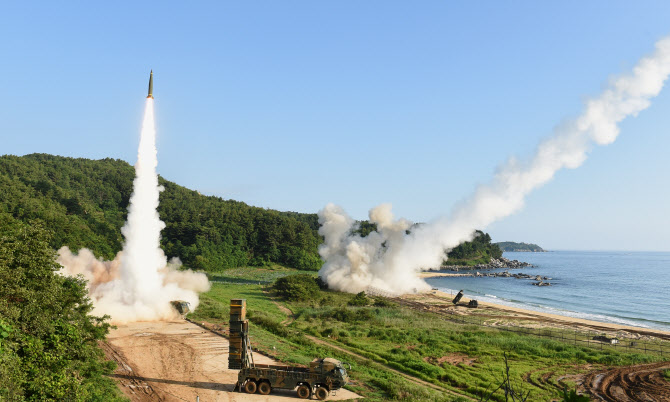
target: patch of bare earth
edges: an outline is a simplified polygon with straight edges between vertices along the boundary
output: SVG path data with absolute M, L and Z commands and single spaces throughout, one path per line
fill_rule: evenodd
M 471 366 L 475 363 L 476 359 L 468 356 L 464 354 L 454 353 L 437 358 L 435 357 L 427 357 L 423 360 L 431 364 L 437 365 L 441 365 L 445 363 L 452 365 L 462 365 Z
M 620 402 L 647 401 L 670 402 L 670 383 L 663 376 L 664 371 L 670 369 L 670 362 L 659 362 L 661 363 L 645 364 L 613 368 L 605 370 L 599 370 L 592 372 L 585 376 L 582 385 L 585 391 L 589 392 L 596 401 Z
M 228 339 L 186 321 L 173 322 L 144 322 L 121 325 L 110 333 L 103 347 L 108 358 L 116 362 L 118 366 L 113 376 L 117 381 L 121 390 L 133 401 L 195 401 L 197 396 L 202 401 L 254 401 L 297 400 L 295 392 L 287 390 L 275 390 L 268 396 L 231 392 L 237 380 L 238 370 L 228 370 Z M 347 390 L 342 389 L 329 396 L 328 400 L 341 400 L 359 398 L 361 397 Z M 276 364 L 272 359 L 254 352 L 255 363 Z

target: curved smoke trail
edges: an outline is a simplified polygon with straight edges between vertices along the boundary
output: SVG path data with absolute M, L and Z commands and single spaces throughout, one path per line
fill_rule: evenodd
M 416 275 L 420 271 L 438 267 L 446 257 L 444 253 L 465 241 L 471 240 L 475 229 L 483 229 L 490 224 L 521 209 L 525 198 L 531 191 L 552 179 L 557 171 L 564 168 L 574 169 L 581 165 L 593 144 L 602 145 L 612 143 L 619 134 L 618 123 L 628 116 L 635 116 L 650 105 L 650 99 L 659 94 L 670 72 L 670 37 L 656 42 L 656 50 L 651 56 L 641 59 L 630 74 L 614 80 L 600 96 L 587 102 L 581 115 L 573 121 L 555 130 L 552 137 L 540 143 L 533 157 L 524 163 L 512 158 L 500 168 L 490 183 L 479 187 L 469 199 L 453 210 L 449 217 L 440 218 L 428 224 L 413 227 L 410 234 L 405 233 L 412 225 L 409 221 L 393 219 L 390 205 L 385 204 L 370 210 L 370 221 L 377 224 L 378 230 L 364 238 L 351 233 L 355 223 L 340 207 L 330 204 L 319 212 L 320 232 L 326 239 L 319 251 L 325 262 L 319 274 L 332 288 L 350 292 L 358 292 L 372 286 L 400 293 L 427 289 L 428 285 Z
M 154 119 L 153 98 L 147 98 L 138 152 L 138 158 L 135 166 L 136 176 L 134 180 L 127 221 L 121 232 L 125 238 L 124 248 L 113 261 L 97 260 L 89 250 L 83 249 L 76 256 L 66 247 L 60 248 L 58 261 L 63 267 L 62 273 L 68 275 L 83 275 L 89 282 L 89 293 L 95 305 L 94 313 L 99 315 L 108 314 L 115 323 L 150 320 L 161 320 L 177 318 L 179 314 L 169 305 L 172 300 L 188 301 L 193 309 L 199 304 L 198 293 L 209 289 L 209 282 L 204 274 L 177 270 L 181 264 L 178 260 L 168 261 L 160 246 L 160 232 L 165 226 L 158 214 L 159 195 L 162 188 L 158 183 L 156 137 Z

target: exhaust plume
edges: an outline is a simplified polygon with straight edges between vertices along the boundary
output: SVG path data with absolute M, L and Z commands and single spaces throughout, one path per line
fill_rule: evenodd
M 176 258 L 168 262 L 160 246 L 160 232 L 165 226 L 158 214 L 159 195 L 163 188 L 158 184 L 157 167 L 156 135 L 154 121 L 153 98 L 147 97 L 145 112 L 135 169 L 137 174 L 134 180 L 127 221 L 121 230 L 125 240 L 124 247 L 112 262 L 96 259 L 90 250 L 82 249 L 77 256 L 66 247 L 60 248 L 58 261 L 63 267 L 61 273 L 68 275 L 83 275 L 89 282 L 89 294 L 95 306 L 94 313 L 100 315 L 109 314 L 114 323 L 137 321 L 168 320 L 180 316 L 170 305 L 171 300 L 183 300 L 189 302 L 193 310 L 199 304 L 198 293 L 209 290 L 209 282 L 204 274 L 178 270 L 182 263 Z
M 628 116 L 635 116 L 650 105 L 650 100 L 659 94 L 670 72 L 670 37 L 656 42 L 655 52 L 650 56 L 641 59 L 630 74 L 614 79 L 598 97 L 588 101 L 581 115 L 574 120 L 557 128 L 552 136 L 539 144 L 534 155 L 528 160 L 522 161 L 512 158 L 502 165 L 489 183 L 478 187 L 466 201 L 454 208 L 448 217 L 439 218 L 427 224 L 413 226 L 406 220 L 393 220 L 390 204 L 382 204 L 369 212 L 370 221 L 377 224 L 378 230 L 364 238 L 351 232 L 355 229 L 355 222 L 340 207 L 330 204 L 319 212 L 320 233 L 326 240 L 320 247 L 319 252 L 325 263 L 318 274 L 331 288 L 354 293 L 365 290 L 371 286 L 395 293 L 415 292 L 429 289 L 428 285 L 416 275 L 421 271 L 439 267 L 446 257 L 445 253 L 465 241 L 472 240 L 475 229 L 483 229 L 493 222 L 512 214 L 523 208 L 525 197 L 533 190 L 550 181 L 558 170 L 565 168 L 574 169 L 582 164 L 593 144 L 604 145 L 612 143 L 619 134 L 618 123 Z

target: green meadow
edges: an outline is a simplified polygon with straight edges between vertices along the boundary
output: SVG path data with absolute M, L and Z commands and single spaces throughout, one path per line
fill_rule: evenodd
M 278 294 L 269 281 L 298 272 L 282 268 L 242 268 L 227 271 L 225 276 L 212 277 L 212 289 L 201 296 L 201 306 L 188 317 L 195 321 L 227 327 L 230 298 L 243 298 L 247 300 L 252 345 L 255 350 L 288 364 L 305 364 L 317 357 L 333 357 L 350 363 L 352 384 L 348 388 L 371 400 L 479 400 L 488 395 L 501 383 L 505 369 L 504 354 L 508 357 L 510 378 L 518 389 L 531 394 L 529 400 L 562 400 L 563 388 L 573 389 L 580 375 L 593 369 L 658 361 L 662 357 L 615 350 L 602 350 L 524 334 L 520 334 L 482 326 L 457 324 L 433 313 L 416 311 L 389 301 L 310 287 L 310 296 L 301 300 L 288 300 Z M 499 391 L 489 400 L 504 401 L 505 395 Z

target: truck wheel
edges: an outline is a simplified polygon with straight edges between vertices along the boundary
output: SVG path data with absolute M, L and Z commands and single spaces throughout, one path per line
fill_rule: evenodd
M 257 383 L 252 380 L 247 380 L 244 386 L 245 392 L 252 394 L 256 392 L 257 388 Z
M 263 395 L 267 395 L 270 394 L 271 390 L 271 386 L 268 382 L 264 381 L 259 384 L 258 385 L 258 392 Z
M 328 391 L 325 387 L 321 387 L 321 386 L 316 389 L 315 394 L 318 400 L 324 400 L 328 397 L 329 393 Z
M 311 395 L 311 391 L 309 387 L 305 385 L 300 385 L 297 390 L 297 394 L 299 398 L 304 399 L 306 399 L 310 397 Z

